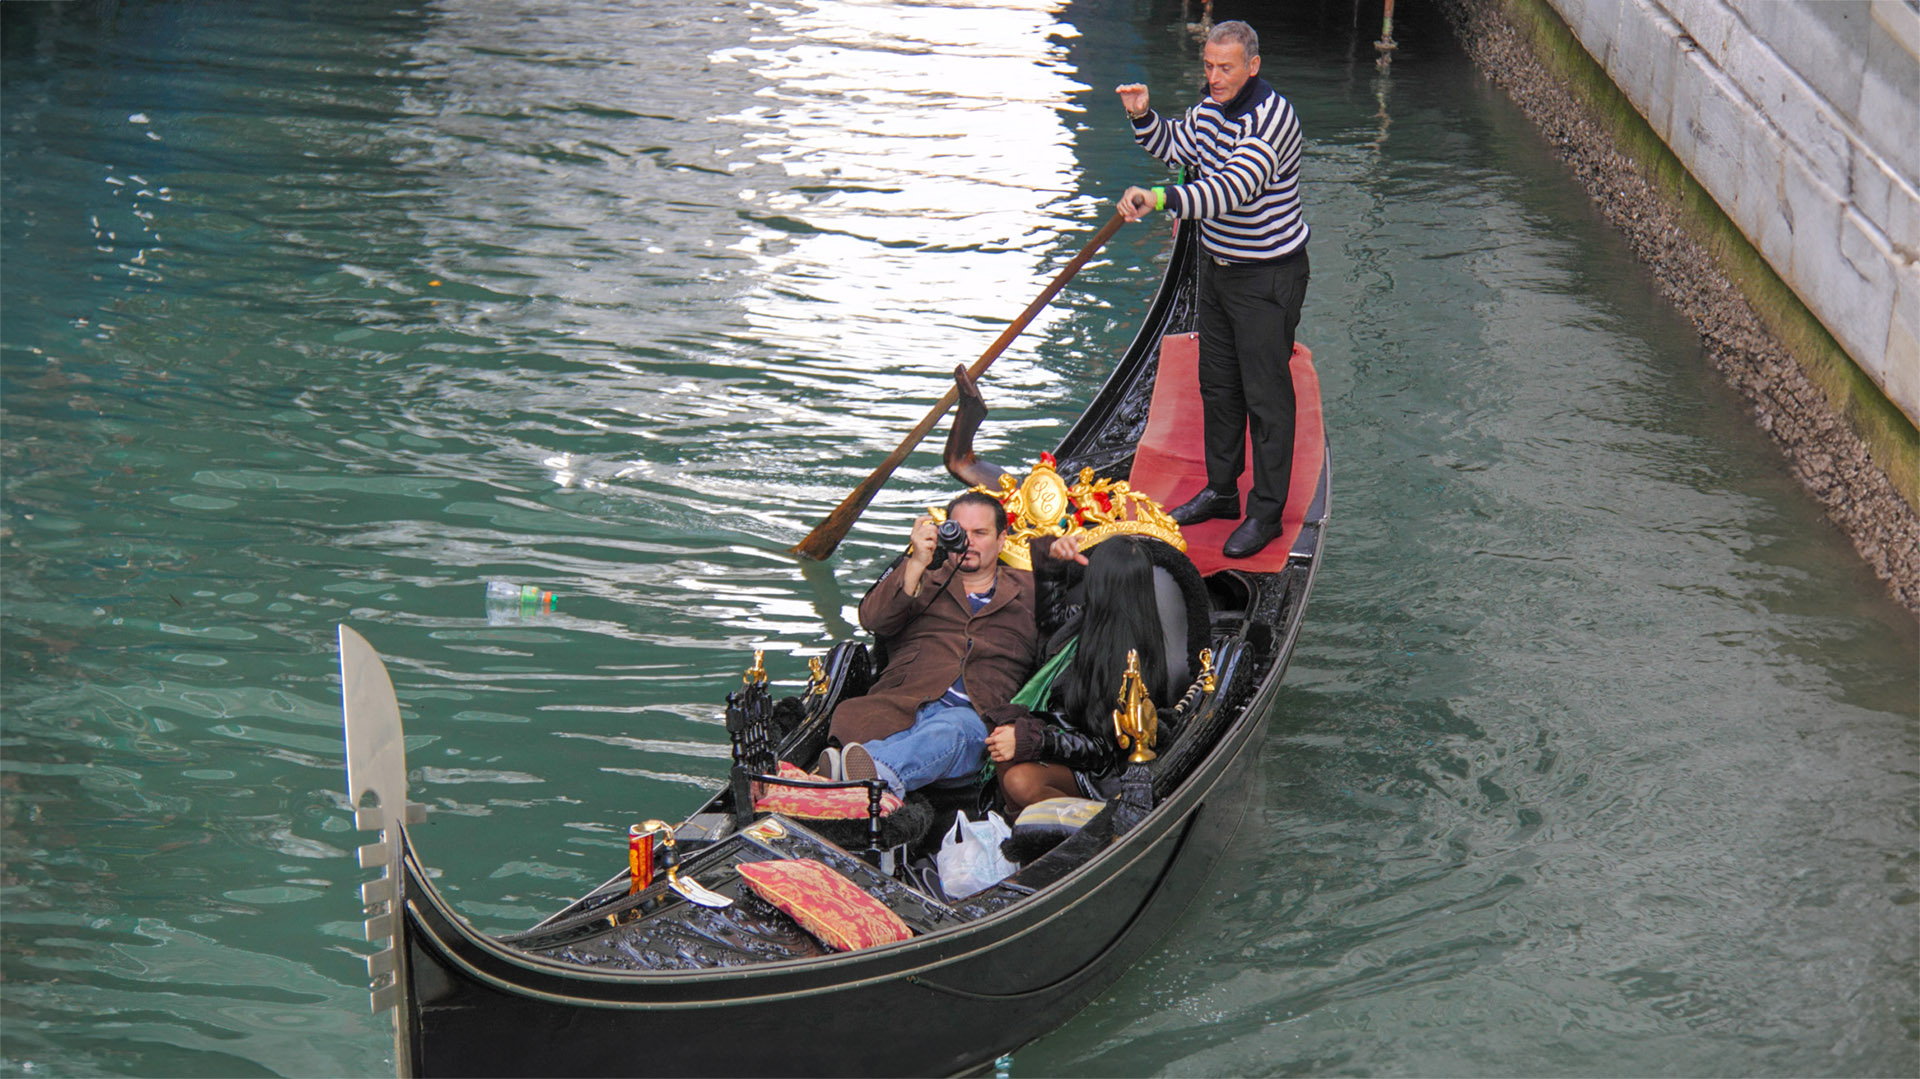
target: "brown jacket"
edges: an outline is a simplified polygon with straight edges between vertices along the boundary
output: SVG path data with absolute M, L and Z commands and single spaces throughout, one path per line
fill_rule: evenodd
M 960 675 L 977 712 L 1006 704 L 1038 666 L 1042 648 L 1034 620 L 1034 585 L 1030 573 L 1001 564 L 992 600 L 976 614 L 971 611 L 958 573 L 930 600 L 926 592 L 944 572 L 923 574 L 921 595 L 908 597 L 902 590 L 899 562 L 868 593 L 859 607 L 860 624 L 888 643 L 888 664 L 866 695 L 842 702 L 835 711 L 830 730 L 839 743 L 876 740 L 909 728 L 920 705 L 940 697 Z

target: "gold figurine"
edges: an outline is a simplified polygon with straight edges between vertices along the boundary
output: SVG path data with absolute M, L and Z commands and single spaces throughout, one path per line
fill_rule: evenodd
M 1128 759 L 1132 763 L 1145 763 L 1154 759 L 1156 755 L 1152 748 L 1157 739 L 1158 712 L 1140 675 L 1138 650 L 1130 650 L 1116 709 L 1112 715 L 1120 748 L 1133 750 Z
M 743 683 L 749 686 L 765 682 L 768 678 L 763 664 L 764 650 L 756 649 L 754 653 L 754 663 L 743 675 Z
M 824 695 L 828 688 L 828 680 L 823 663 L 819 656 L 809 657 L 809 678 L 805 694 L 807 698 L 813 698 Z

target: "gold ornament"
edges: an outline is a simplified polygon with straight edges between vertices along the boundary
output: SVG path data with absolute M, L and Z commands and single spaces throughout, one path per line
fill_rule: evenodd
M 1157 742 L 1158 713 L 1140 675 L 1137 650 L 1129 650 L 1117 707 L 1112 713 L 1119 748 L 1133 750 L 1128 759 L 1132 763 L 1147 763 L 1157 755 L 1152 748 Z
M 1093 468 L 1082 468 L 1075 484 L 1070 485 L 1059 475 L 1053 455 L 1044 453 L 1024 480 L 1017 482 L 1011 474 L 1001 474 L 998 492 L 978 486 L 971 489 L 998 499 L 1005 506 L 1009 520 L 1008 538 L 1000 557 L 1002 562 L 1019 569 L 1032 569 L 1031 540 L 1042 537 L 1074 536 L 1082 553 L 1111 536 L 1127 534 L 1143 535 L 1164 541 L 1184 553 L 1187 547 L 1178 526 L 1157 501 L 1132 489 L 1126 480 L 1095 479 Z M 944 510 L 932 507 L 929 512 L 936 522 L 944 520 Z

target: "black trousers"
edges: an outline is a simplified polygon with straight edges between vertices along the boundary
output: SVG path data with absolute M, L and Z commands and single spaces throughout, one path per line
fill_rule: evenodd
M 1304 246 L 1293 254 L 1271 262 L 1221 265 L 1203 251 L 1198 282 L 1198 377 L 1204 413 L 1204 440 L 1209 488 L 1222 492 L 1233 491 L 1245 466 L 1246 437 L 1250 428 L 1253 459 L 1253 484 L 1244 515 L 1268 523 L 1277 522 L 1287 500 L 1292 462 L 1296 405 L 1289 363 L 1310 273 Z

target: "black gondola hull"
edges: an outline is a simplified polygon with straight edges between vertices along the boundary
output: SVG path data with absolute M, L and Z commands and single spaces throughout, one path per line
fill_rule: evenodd
M 431 892 L 410 885 L 409 921 L 415 1065 L 420 1075 L 566 1075 L 952 1074 L 965 1072 L 1040 1037 L 1087 1004 L 1174 926 L 1206 881 L 1245 817 L 1254 755 L 1241 752 L 1247 740 L 1257 744 L 1266 727 L 1264 717 L 1237 730 L 1235 744 L 1219 746 L 1210 782 L 1197 781 L 1119 841 L 1116 849 L 1031 900 L 957 931 L 789 970 L 760 967 L 734 975 L 581 977 L 581 972 L 483 946 Z M 795 1038 L 795 1031 L 832 1032 L 824 1037 Z

